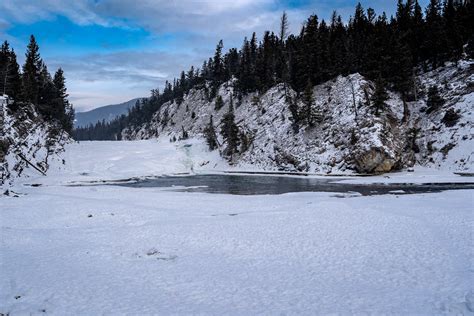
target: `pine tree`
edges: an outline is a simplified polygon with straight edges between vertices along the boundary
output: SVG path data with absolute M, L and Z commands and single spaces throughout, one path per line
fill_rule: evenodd
M 205 128 L 204 131 L 204 135 L 210 151 L 212 151 L 218 148 L 216 131 L 215 130 L 213 122 L 213 117 L 211 114 L 210 119 L 210 120 L 208 124 Z
M 459 23 L 456 23 L 457 15 L 458 15 L 455 8 L 454 0 L 445 0 L 443 10 L 443 16 L 445 23 L 445 32 L 450 35 L 447 36 L 448 48 L 448 54 L 456 61 L 461 58 L 464 42 L 462 38 L 462 33 L 459 26 Z
M 6 92 L 6 88 L 8 83 L 8 73 L 10 65 L 10 51 L 9 44 L 6 40 L 2 45 L 1 47 L 0 54 L 0 76 L 1 74 L 0 81 L 0 93 L 7 94 Z
M 280 19 L 280 31 L 279 35 L 280 43 L 283 45 L 286 38 L 288 34 L 289 25 L 287 13 L 284 11 Z
M 443 106 L 445 102 L 443 98 L 440 96 L 439 91 L 436 85 L 434 85 L 429 88 L 428 93 L 427 107 L 428 106 L 426 113 L 429 114 L 438 110 Z
M 195 73 L 194 66 L 191 66 L 191 67 L 187 73 L 186 76 L 187 80 L 189 84 L 188 83 L 187 89 L 190 89 L 193 85 L 194 87 L 195 81 Z
M 435 68 L 442 64 L 446 57 L 445 51 L 447 47 L 447 39 L 443 24 L 443 19 L 441 13 L 441 5 L 439 0 L 431 0 L 426 10 L 426 23 L 427 29 L 425 41 L 425 52 L 430 61 L 433 68 Z
M 45 63 L 41 60 L 40 67 L 40 72 L 38 84 L 39 87 L 37 104 L 41 112 L 45 115 L 51 118 L 55 118 L 59 119 L 62 115 L 62 108 L 58 107 L 54 104 L 53 104 L 56 98 L 56 94 L 57 94 L 53 80 L 49 72 Z
M 74 117 L 74 110 L 72 106 L 68 101 L 68 97 L 64 74 L 62 68 L 59 68 L 55 73 L 53 81 L 55 89 L 56 94 L 54 103 L 55 109 L 55 114 L 56 118 L 60 121 L 63 127 L 66 132 L 71 133 L 73 127 Z
M 42 63 L 39 53 L 39 47 L 33 35 L 31 35 L 29 44 L 28 44 L 27 48 L 25 64 L 23 66 L 23 90 L 24 100 L 33 104 L 37 104 L 39 97 L 39 92 L 41 63 Z
M 236 77 L 238 76 L 239 66 L 239 53 L 237 49 L 235 48 L 231 48 L 227 54 L 225 56 L 225 63 L 224 71 L 225 69 L 226 80 L 230 79 L 232 77 Z
M 385 88 L 385 84 L 381 76 L 379 76 L 375 83 L 375 90 L 371 98 L 372 103 L 375 110 L 375 116 L 379 116 L 380 112 L 384 109 L 386 105 L 385 103 L 388 99 L 388 95 Z
M 226 149 L 224 153 L 229 159 L 232 159 L 233 155 L 238 152 L 238 147 L 240 142 L 239 135 L 239 129 L 235 122 L 235 117 L 233 109 L 233 106 L 230 106 L 228 113 L 225 114 L 221 122 L 221 134 L 223 138 L 227 143 Z
M 401 93 L 404 109 L 403 122 L 407 122 L 410 115 L 410 111 L 408 107 L 408 103 L 410 94 L 413 90 L 413 74 L 412 59 L 409 47 L 400 40 L 395 33 L 390 41 L 391 45 L 391 49 L 387 57 L 382 65 L 382 77 L 393 83 L 395 89 Z
M 18 66 L 16 55 L 13 49 L 12 50 L 6 40 L 2 45 L 0 52 L 0 92 L 9 96 L 15 101 L 19 101 L 21 98 L 21 76 L 19 70 L 19 64 Z
M 419 6 L 418 0 L 415 0 L 413 17 L 412 30 L 413 34 L 411 40 L 410 46 L 412 50 L 413 58 L 413 65 L 417 65 L 421 61 L 424 59 L 423 54 L 423 48 L 421 44 L 426 38 L 424 33 L 425 31 L 423 16 L 422 10 L 420 4 Z
M 213 79 L 216 83 L 216 85 L 220 85 L 221 82 L 222 84 L 224 74 L 224 70 L 222 56 L 223 42 L 221 39 L 216 47 L 215 53 L 213 61 Z
M 215 110 L 218 111 L 224 106 L 224 103 L 221 95 L 219 95 L 216 97 L 215 104 Z

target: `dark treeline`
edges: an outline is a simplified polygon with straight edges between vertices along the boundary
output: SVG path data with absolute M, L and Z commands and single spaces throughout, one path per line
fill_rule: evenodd
M 26 58 L 21 72 L 17 60 L 16 54 L 7 41 L 2 44 L 0 52 L 0 94 L 8 95 L 14 102 L 10 106 L 11 110 L 16 111 L 21 109 L 22 105 L 29 103 L 34 105 L 37 110 L 46 120 L 59 122 L 62 128 L 68 133 L 72 132 L 74 117 L 74 110 L 67 98 L 68 97 L 63 69 L 59 68 L 52 77 L 39 53 L 39 47 L 33 35 L 31 35 L 25 56 Z
M 354 13 L 347 24 L 343 23 L 341 16 L 334 12 L 330 21 L 320 20 L 315 14 L 309 17 L 298 35 L 287 35 L 288 25 L 286 13 L 282 15 L 279 34 L 267 31 L 259 42 L 254 32 L 250 39 L 245 38 L 241 49 L 232 48 L 224 54 L 222 40 L 217 46 L 214 56 L 205 61 L 200 69 L 191 68 L 172 83 L 166 82 L 163 92 L 154 89 L 150 98 L 139 101 L 129 113 L 109 123 L 101 122 L 95 125 L 75 130 L 75 137 L 79 140 L 106 139 L 120 139 L 120 132 L 124 127 L 148 122 L 153 114 L 163 103 L 173 100 L 180 103 L 187 92 L 193 88 L 203 88 L 210 101 L 217 97 L 218 86 L 234 77 L 234 92 L 237 99 L 250 92 L 264 92 L 276 84 L 282 83 L 300 93 L 304 99 L 307 88 L 341 75 L 345 75 L 358 72 L 370 79 L 377 80 L 379 87 L 379 101 L 384 98 L 383 91 L 387 85 L 401 94 L 404 101 L 410 101 L 414 96 L 414 68 L 419 66 L 424 70 L 433 69 L 442 65 L 447 61 L 458 61 L 464 53 L 472 57 L 474 48 L 473 32 L 474 26 L 474 5 L 472 1 L 447 0 L 443 2 L 436 0 L 431 0 L 428 6 L 423 10 L 416 0 L 398 0 L 396 15 L 388 18 L 385 13 L 378 14 L 371 8 L 365 10 L 361 4 L 357 5 Z M 311 124 L 311 119 L 304 116 L 295 112 L 293 118 Z

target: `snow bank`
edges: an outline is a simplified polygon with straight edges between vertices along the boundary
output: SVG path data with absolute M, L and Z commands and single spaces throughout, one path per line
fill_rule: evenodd
M 202 140 L 196 139 L 172 143 L 166 138 L 136 141 L 85 141 L 66 145 L 64 156 L 65 163 L 53 164 L 46 179 L 41 179 L 41 183 L 55 183 L 99 181 L 106 180 L 121 180 L 133 178 L 140 178 L 164 175 L 173 175 L 185 173 L 189 174 L 197 171 L 214 170 L 223 170 L 229 167 L 217 152 L 209 152 L 206 145 Z

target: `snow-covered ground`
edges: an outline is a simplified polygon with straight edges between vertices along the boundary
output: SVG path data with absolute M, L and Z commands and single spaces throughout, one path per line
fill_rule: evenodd
M 464 190 L 432 194 L 337 197 L 330 193 L 293 193 L 281 195 L 247 196 L 176 192 L 155 188 L 131 188 L 112 186 L 65 186 L 68 182 L 123 179 L 133 177 L 224 169 L 226 165 L 216 153 L 208 153 L 203 142 L 195 140 L 184 143 L 170 143 L 164 139 L 132 142 L 88 142 L 67 145 L 65 155 L 66 165 L 51 166 L 49 176 L 20 179 L 12 189 L 20 197 L 0 196 L 0 314 L 92 314 L 211 314 L 216 315 L 291 314 L 469 314 L 474 312 L 473 190 Z M 446 175 L 425 170 L 410 173 L 354 180 L 375 182 L 430 177 L 442 182 Z M 33 188 L 25 184 L 42 184 Z M 456 179 L 467 177 L 449 176 Z

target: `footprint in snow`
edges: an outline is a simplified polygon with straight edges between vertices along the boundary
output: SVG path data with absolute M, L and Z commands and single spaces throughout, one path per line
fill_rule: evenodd
M 175 255 L 168 255 L 163 253 L 159 251 L 155 248 L 152 248 L 147 251 L 146 251 L 144 255 L 137 253 L 133 254 L 138 258 L 142 258 L 146 257 L 156 259 L 156 260 L 171 261 L 175 260 L 178 257 Z

